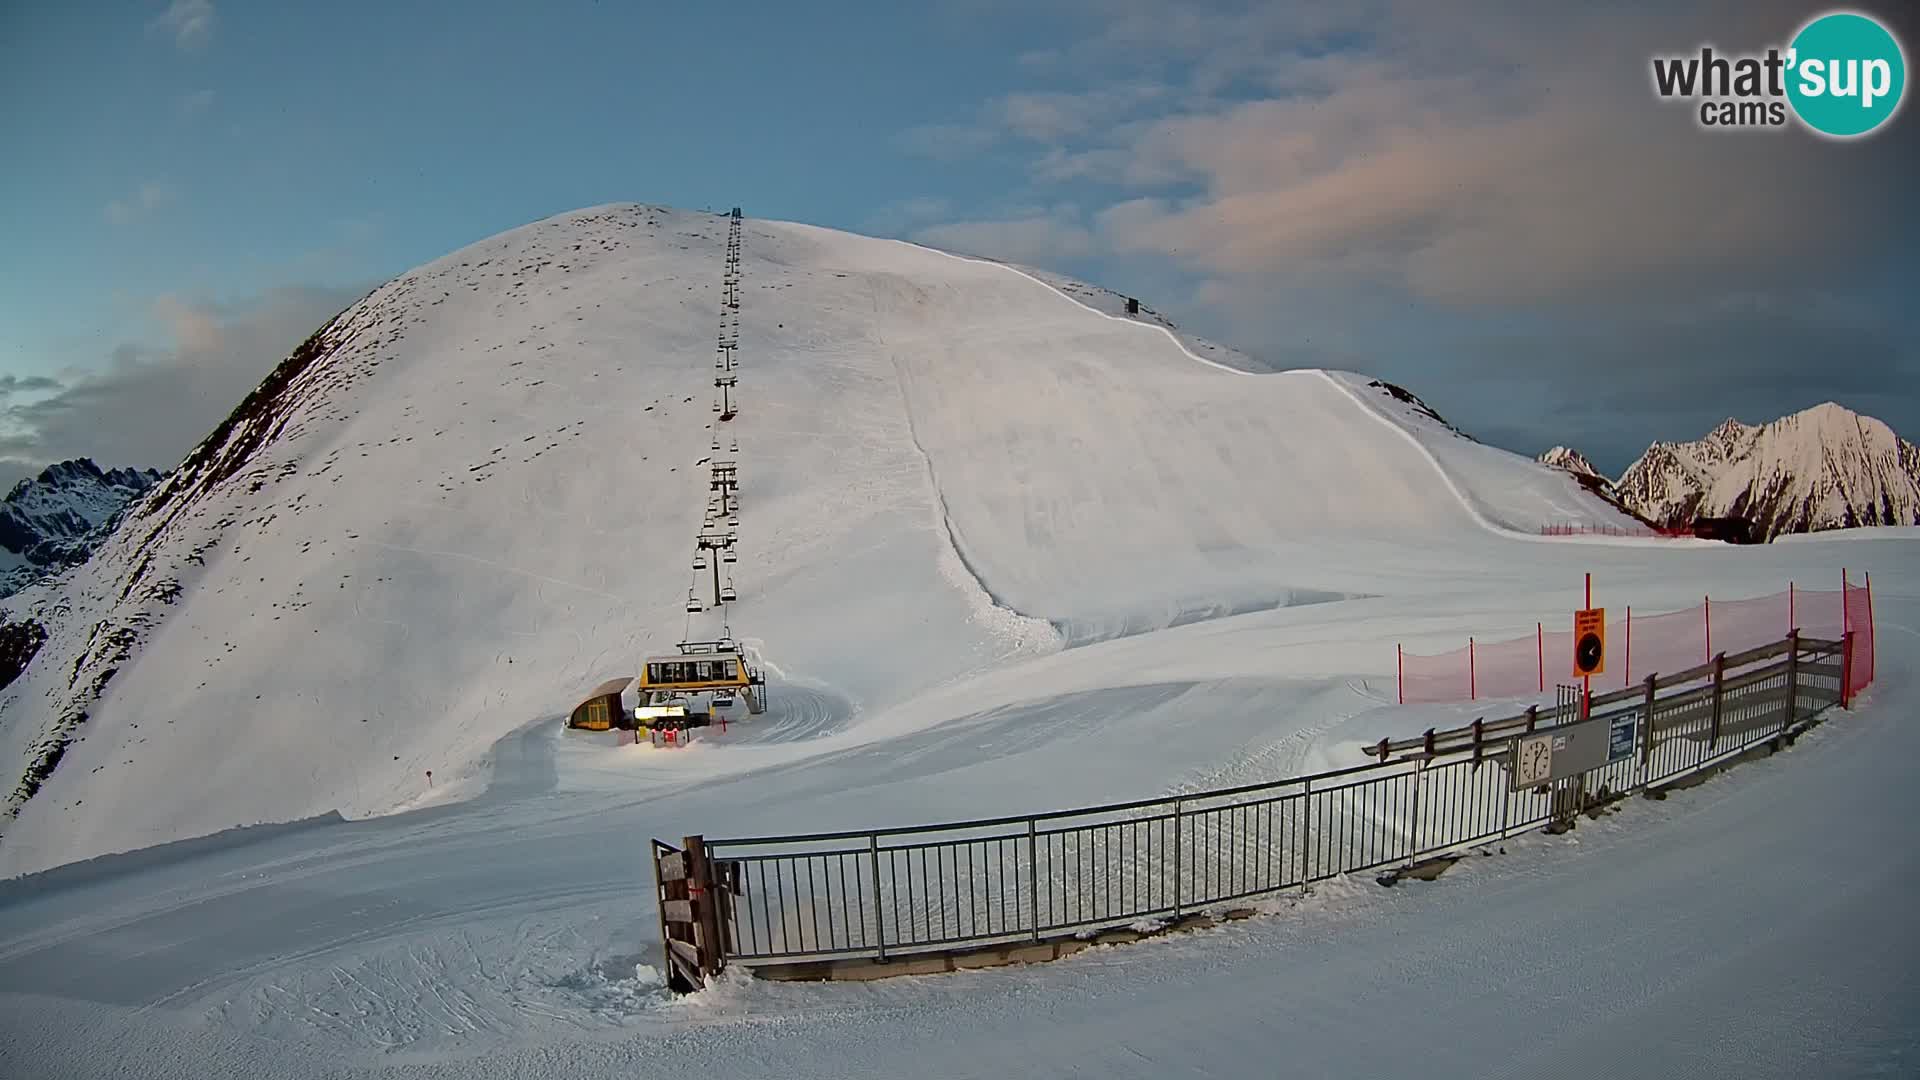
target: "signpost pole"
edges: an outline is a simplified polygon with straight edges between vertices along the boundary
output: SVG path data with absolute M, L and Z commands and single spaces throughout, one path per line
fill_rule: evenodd
M 1582 698 L 1581 715 L 1583 719 L 1590 715 L 1590 675 L 1582 677 Z M 1592 593 L 1591 572 L 1585 574 L 1585 600 L 1584 609 L 1592 610 Z
M 1625 629 L 1623 665 L 1623 687 L 1631 686 L 1631 606 L 1627 605 L 1625 611 Z

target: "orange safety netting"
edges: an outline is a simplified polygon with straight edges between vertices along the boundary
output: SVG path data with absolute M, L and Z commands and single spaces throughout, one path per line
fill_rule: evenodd
M 1732 654 L 1779 641 L 1797 627 L 1804 637 L 1840 639 L 1848 632 L 1854 633 L 1854 647 L 1846 662 L 1846 691 L 1849 696 L 1870 684 L 1874 676 L 1874 641 L 1870 583 L 1859 587 L 1843 580 L 1843 590 L 1790 589 L 1776 594 L 1734 601 L 1717 601 L 1705 596 L 1694 608 L 1652 615 L 1635 615 L 1630 607 L 1607 624 L 1607 670 L 1591 679 L 1594 691 L 1624 688 L 1653 674 L 1678 672 L 1710 662 L 1717 653 Z M 1400 651 L 1397 661 L 1400 700 L 1403 704 L 1464 702 L 1482 699 L 1527 698 L 1578 678 L 1573 669 L 1572 630 L 1548 631 L 1539 623 L 1533 636 L 1485 643 L 1470 638 L 1467 646 L 1429 656 Z

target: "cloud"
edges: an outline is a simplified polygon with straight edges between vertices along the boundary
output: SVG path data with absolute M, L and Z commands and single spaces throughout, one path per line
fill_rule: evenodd
M 1122 189 L 1097 241 L 1118 251 L 1175 256 L 1201 274 L 1279 274 L 1389 283 L 1427 301 L 1468 306 L 1587 300 L 1594 294 L 1655 296 L 1714 275 L 1784 278 L 1834 267 L 1883 237 L 1886 210 L 1903 196 L 1897 144 L 1829 148 L 1800 133 L 1703 133 L 1689 108 L 1657 100 L 1650 91 L 1649 58 L 1711 40 L 1728 49 L 1776 44 L 1805 17 L 1789 0 L 1698 0 L 1694 3 L 1545 11 L 1519 0 L 1485 0 L 1469 9 L 1407 0 L 1280 4 L 1193 3 L 1174 10 L 1148 0 L 1069 0 L 1069 9 L 1096 31 L 1069 45 L 1031 57 L 1053 82 L 1083 76 L 1084 87 L 1003 93 L 982 102 L 971 121 L 917 128 L 900 137 L 903 147 L 928 156 L 962 158 L 989 148 L 1029 152 L 1028 175 L 1042 185 L 1093 184 Z
M 983 126 L 971 124 L 930 124 L 909 128 L 895 137 L 896 145 L 908 153 L 936 160 L 963 160 L 989 149 L 998 139 L 998 133 Z
M 909 153 L 938 160 L 963 159 L 1007 143 L 1036 143 L 1058 148 L 1077 139 L 1097 133 L 1113 136 L 1121 131 L 1120 125 L 1139 116 L 1144 107 L 1167 98 L 1169 88 L 1148 80 L 1072 92 L 1019 92 L 1002 95 L 980 106 L 972 120 L 962 123 L 927 124 L 907 129 L 896 138 L 896 145 Z
M 215 11 L 211 0 L 173 0 L 167 10 L 152 23 L 151 27 L 172 35 L 178 48 L 191 51 L 203 48 L 211 41 L 215 22 Z
M 1080 92 L 1015 93 L 1003 96 L 989 106 L 989 119 L 1003 130 L 1021 139 L 1052 144 L 1084 135 L 1100 127 L 1112 127 L 1133 116 L 1144 106 L 1162 99 L 1167 93 L 1166 87 L 1150 82 L 1143 82 Z
M 190 118 L 204 113 L 212 107 L 216 97 L 215 91 L 211 89 L 201 89 L 181 95 L 176 102 L 176 110 L 182 118 Z
M 1497 445 L 1532 455 L 1558 442 L 1582 448 L 1604 471 L 1616 474 L 1654 440 L 1696 438 L 1730 415 L 1756 424 L 1830 399 L 1883 420 L 1911 439 L 1920 431 L 1920 338 L 1875 306 L 1805 288 L 1711 296 L 1684 291 L 1667 300 L 1601 305 L 1577 311 L 1426 309 L 1388 286 L 1307 285 L 1259 275 L 1210 279 L 1192 309 L 1220 321 L 1223 336 L 1279 367 L 1329 367 L 1360 371 L 1409 386 L 1462 429 Z
M 162 183 L 150 181 L 142 184 L 134 194 L 126 198 L 111 200 L 104 209 L 108 220 L 115 224 L 128 224 L 171 202 L 175 198 L 173 189 Z
M 17 395 L 43 395 L 59 391 L 62 385 L 57 379 L 41 376 L 19 376 L 8 374 L 0 376 L 0 413 L 4 413 Z M 0 461 L 0 494 L 10 490 L 18 480 L 35 471 L 23 463 Z
M 910 238 L 922 244 L 962 254 L 969 254 L 1039 265 L 1056 265 L 1062 260 L 1084 257 L 1096 251 L 1096 241 L 1092 232 L 1077 220 L 1077 213 L 1070 207 L 1045 212 L 1036 208 L 1004 219 L 963 221 L 929 226 L 915 231 Z
M 106 466 L 171 467 L 241 401 L 306 336 L 363 294 L 365 290 L 318 287 L 283 287 L 237 303 L 212 303 L 167 295 L 154 301 L 154 312 L 174 339 L 168 348 L 129 343 L 116 347 L 96 368 L 55 382 L 47 379 L 14 380 L 11 390 L 52 391 L 35 401 L 0 407 L 0 475 L 23 475 L 55 461 L 86 455 Z M 0 402 L 10 385 L 0 380 Z
M 1491 45 L 1460 28 L 1414 14 L 1395 26 L 1410 39 L 1375 42 L 1374 50 L 1299 57 L 1267 79 L 1276 92 L 1205 113 L 1164 116 L 1142 138 L 1041 165 L 1053 175 L 1101 174 L 1142 188 L 1180 182 L 1200 192 L 1180 199 L 1135 199 L 1105 220 L 1119 249 L 1180 253 L 1198 271 L 1225 274 L 1288 272 L 1393 281 L 1421 298 L 1449 304 L 1490 305 L 1590 298 L 1593 293 L 1654 295 L 1714 276 L 1791 276 L 1837 266 L 1873 242 L 1899 193 L 1892 145 L 1832 149 L 1797 133 L 1712 134 L 1697 129 L 1691 112 L 1653 99 L 1643 77 L 1650 54 L 1696 44 L 1697 20 L 1610 15 L 1523 21 Z M 1763 7 L 1719 9 L 1720 38 L 1730 47 L 1759 47 L 1795 25 Z M 1556 60 L 1515 64 L 1518 55 Z
M 10 374 L 0 375 L 0 401 L 20 393 L 31 393 L 58 389 L 61 385 L 57 380 L 43 376 L 28 376 L 24 377 Z
M 872 212 L 862 223 L 862 230 L 870 235 L 892 236 L 901 234 L 914 228 L 950 215 L 953 209 L 949 199 L 931 196 L 921 196 L 889 203 Z

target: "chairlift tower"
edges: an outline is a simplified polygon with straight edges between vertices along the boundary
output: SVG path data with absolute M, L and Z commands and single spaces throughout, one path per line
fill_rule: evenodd
M 735 538 L 727 533 L 702 532 L 696 540 L 703 559 L 707 551 L 717 552 L 721 556 L 706 561 L 710 563 L 713 586 L 713 606 L 717 607 L 736 598 L 730 574 L 724 587 L 721 580 L 720 567 L 726 552 L 732 548 Z
M 725 421 L 732 419 L 736 412 L 735 403 L 731 396 L 733 389 L 737 384 L 737 376 L 729 373 L 716 376 L 715 385 L 720 392 L 720 398 L 716 404 L 720 412 L 720 420 Z
M 717 493 L 718 510 L 723 515 L 731 515 L 737 508 L 738 479 L 737 474 L 737 465 L 731 460 L 716 460 L 712 465 L 710 483 L 710 491 Z

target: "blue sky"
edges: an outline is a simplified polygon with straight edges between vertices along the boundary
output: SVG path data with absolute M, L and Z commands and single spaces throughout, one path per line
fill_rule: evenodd
M 0 13 L 6 245 L 0 252 L 0 481 L 64 456 L 168 467 L 308 331 L 368 286 L 499 230 L 584 205 L 627 200 L 691 207 L 743 205 L 750 214 L 898 236 L 1058 269 L 1137 295 L 1178 322 L 1283 366 L 1346 366 L 1403 382 L 1476 435 L 1527 452 L 1570 441 L 1615 471 L 1654 438 L 1692 438 L 1728 414 L 1758 422 L 1832 397 L 1920 434 L 1920 360 L 1912 108 L 1884 135 L 1845 147 L 1792 132 L 1708 134 L 1647 89 L 1651 51 L 1776 44 L 1818 7 L 1771 0 L 1619 5 L 1599 13 L 1495 0 L 1467 7 L 1392 0 L 1310 3 L 962 0 L 947 5 L 576 2 L 242 4 L 219 0 L 65 3 L 19 0 Z

